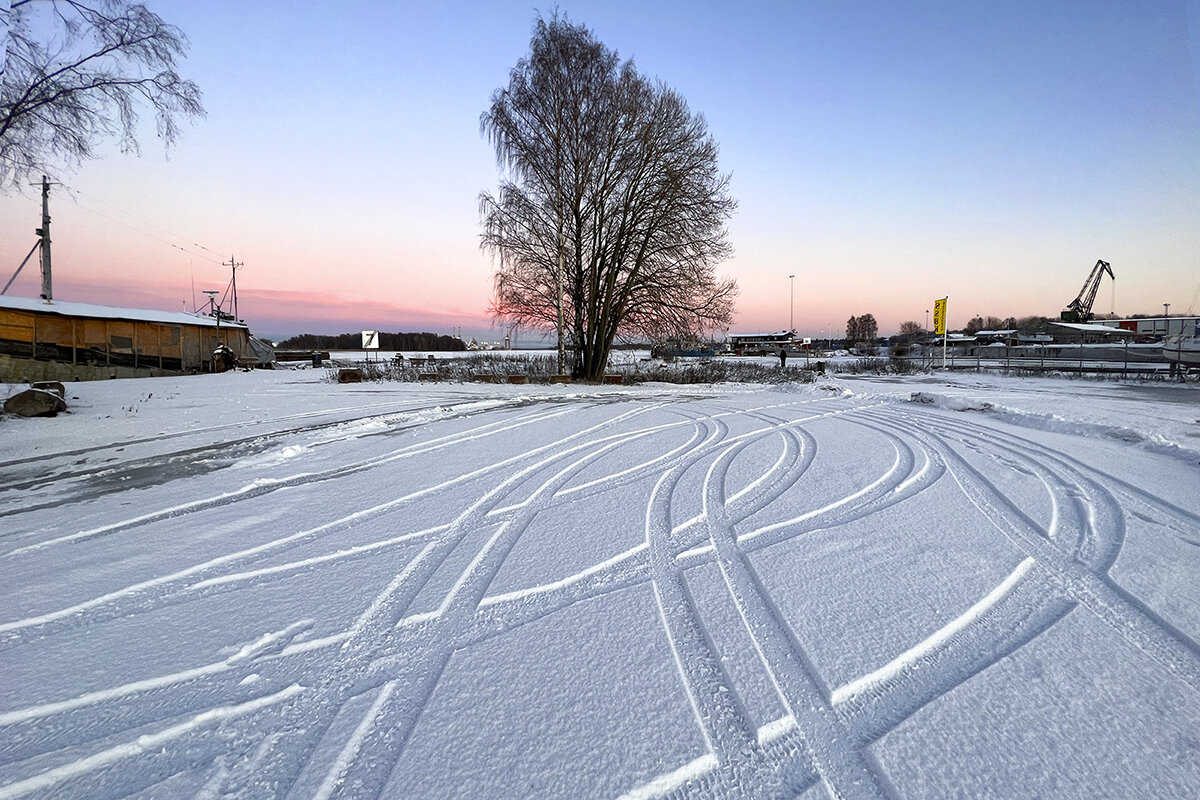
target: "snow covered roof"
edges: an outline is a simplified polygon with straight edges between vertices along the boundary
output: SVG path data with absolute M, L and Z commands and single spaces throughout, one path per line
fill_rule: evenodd
M 976 332 L 976 336 L 1008 336 L 1017 332 L 1016 329 L 1006 329 L 1004 330 L 981 330 Z
M 1083 323 L 1051 322 L 1050 324 L 1082 332 L 1087 332 L 1104 334 L 1109 335 L 1115 334 L 1130 335 L 1135 335 L 1134 331 L 1096 323 Z
M 133 309 L 57 300 L 47 301 L 40 298 L 31 298 L 0 296 L 0 309 L 6 309 L 47 313 L 65 316 L 149 322 L 164 324 L 209 327 L 218 327 L 217 318 L 204 315 L 148 309 Z M 248 329 L 244 323 L 237 323 L 230 320 L 222 320 L 219 326 Z

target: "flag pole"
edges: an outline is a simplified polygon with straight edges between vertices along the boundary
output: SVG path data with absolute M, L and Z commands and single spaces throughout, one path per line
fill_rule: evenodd
M 948 308 L 948 296 L 942 299 L 943 307 L 942 323 L 943 331 L 943 369 L 946 368 L 948 332 L 948 322 L 947 318 Z
M 941 334 L 943 338 L 943 357 L 942 368 L 946 369 L 948 331 L 947 316 L 948 296 L 934 301 L 934 321 L 935 335 Z

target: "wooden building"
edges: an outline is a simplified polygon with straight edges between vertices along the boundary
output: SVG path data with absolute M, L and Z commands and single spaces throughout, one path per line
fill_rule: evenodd
M 64 301 L 0 296 L 0 382 L 43 380 L 82 380 L 200 372 L 211 370 L 214 348 L 223 343 L 241 359 L 253 359 L 247 325 L 230 320 L 181 312 L 120 308 Z

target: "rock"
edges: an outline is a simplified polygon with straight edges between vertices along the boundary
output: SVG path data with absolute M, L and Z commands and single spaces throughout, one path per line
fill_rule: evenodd
M 32 388 L 17 393 L 7 399 L 3 405 L 4 412 L 23 417 L 52 417 L 61 411 L 65 411 L 67 407 L 64 398 L 52 391 L 36 388 Z

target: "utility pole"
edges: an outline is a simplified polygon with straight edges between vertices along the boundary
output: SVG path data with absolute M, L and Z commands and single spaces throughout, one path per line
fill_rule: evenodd
M 794 333 L 795 329 L 794 324 L 794 274 L 789 275 L 790 285 L 790 295 L 789 306 L 790 310 L 789 315 L 789 331 Z
M 48 205 L 50 186 L 47 176 L 43 175 L 41 183 L 42 191 L 42 227 L 35 230 L 40 239 L 42 284 L 41 297 L 48 301 L 52 300 L 51 258 L 50 217 Z
M 232 254 L 229 262 L 222 262 L 222 265 L 231 266 L 232 272 L 232 301 L 234 322 L 238 321 L 237 287 L 236 284 L 236 271 L 239 266 L 244 266 L 244 262 L 236 262 Z

